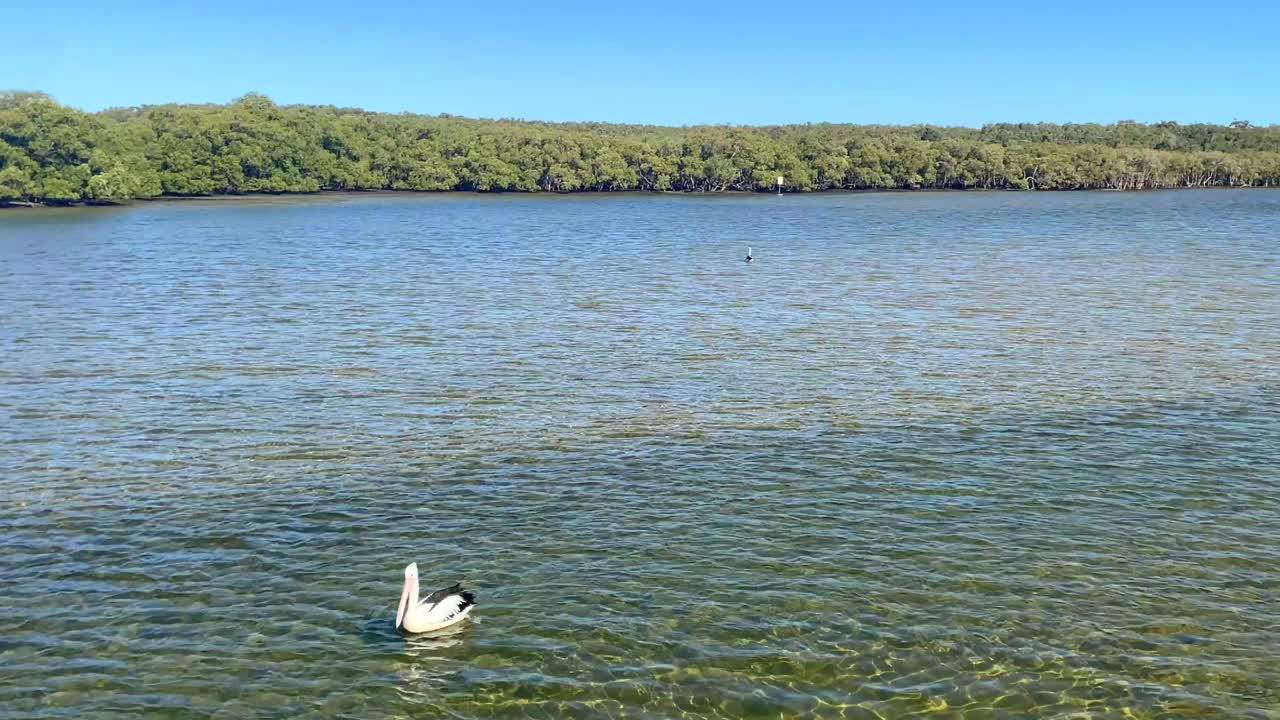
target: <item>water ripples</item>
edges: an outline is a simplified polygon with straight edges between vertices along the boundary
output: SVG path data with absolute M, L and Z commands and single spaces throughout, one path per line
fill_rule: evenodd
M 1273 717 L 1280 702 L 1280 504 L 1277 500 L 1280 424 L 1280 194 L 1225 191 L 1129 194 L 902 194 L 787 197 L 356 197 L 149 204 L 130 209 L 0 215 L 0 348 L 0 711 L 7 718 L 96 717 L 910 717 Z M 425 584 L 467 581 L 481 597 L 474 621 L 444 636 L 404 639 L 390 628 L 402 565 L 418 560 Z

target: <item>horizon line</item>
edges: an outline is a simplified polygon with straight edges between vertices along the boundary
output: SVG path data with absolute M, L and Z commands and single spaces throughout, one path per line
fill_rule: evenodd
M 1230 121 L 1196 121 L 1119 119 L 1110 121 L 1088 120 L 1055 121 L 1051 120 L 995 120 L 976 125 L 917 121 L 904 123 L 862 122 L 847 120 L 815 120 L 769 123 L 746 123 L 730 121 L 705 121 L 677 124 L 597 119 L 564 120 L 516 116 L 466 115 L 444 111 L 434 113 L 415 110 L 377 110 L 359 106 L 309 102 L 278 102 L 266 93 L 250 91 L 225 101 L 206 101 L 192 102 L 174 101 L 128 105 L 111 105 L 94 110 L 63 102 L 46 91 L 12 88 L 0 91 L 0 95 L 11 93 L 29 93 L 43 95 L 60 105 L 94 115 L 117 111 L 138 111 L 160 107 L 227 107 L 252 97 L 260 97 L 279 107 L 310 108 L 326 108 L 370 114 L 401 115 L 497 122 L 562 125 L 585 125 L 590 124 L 674 129 L 708 127 L 729 128 L 769 128 L 824 125 L 841 126 L 897 128 L 931 127 L 945 129 L 969 129 L 976 130 L 995 125 L 1046 125 L 1059 126 L 1092 125 L 1107 127 L 1129 124 L 1148 126 L 1171 125 L 1183 127 L 1202 125 L 1227 128 L 1243 122 L 1243 129 L 1270 129 L 1280 127 L 1280 123 L 1256 124 L 1236 116 Z

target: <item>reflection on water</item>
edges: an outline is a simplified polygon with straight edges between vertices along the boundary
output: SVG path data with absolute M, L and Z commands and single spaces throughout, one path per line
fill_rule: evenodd
M 439 656 L 432 654 L 437 651 L 456 646 L 462 641 L 462 636 L 467 630 L 467 626 L 471 621 L 435 632 L 404 636 L 405 654 L 417 660 L 427 660 Z
M 434 633 L 406 636 L 402 639 L 403 647 L 400 653 L 401 657 L 396 670 L 399 680 L 398 688 L 407 703 L 429 702 L 441 688 L 450 682 L 449 673 L 440 671 L 440 667 L 449 668 L 449 656 L 441 651 L 459 646 L 463 641 L 463 636 L 467 631 L 468 620 L 460 626 L 456 625 Z
M 121 210 L 0 213 L 0 717 L 114 717 L 1010 717 L 1275 717 L 1280 703 L 1280 266 L 1280 193 L 1219 191 L 1134 194 L 900 194 L 787 197 L 555 197 L 373 196 L 147 204 Z M 441 636 L 405 638 L 391 628 L 404 565 L 416 560 L 427 588 L 460 581 L 479 591 L 474 618 Z

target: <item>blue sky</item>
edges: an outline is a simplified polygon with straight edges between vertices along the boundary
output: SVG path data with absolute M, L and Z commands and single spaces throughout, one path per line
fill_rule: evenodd
M 87 109 L 162 102 L 224 102 L 253 90 L 284 103 L 332 104 L 378 110 L 557 120 L 595 120 L 671 124 L 722 122 L 749 124 L 816 121 L 972 125 L 998 121 L 1183 121 L 1280 123 L 1280 2 L 967 2 L 861 3 L 811 2 L 504 2 L 472 3 L 401 2 L 109 3 L 70 1 L 26 4 L 0 32 L 0 88 L 42 89 L 67 104 Z

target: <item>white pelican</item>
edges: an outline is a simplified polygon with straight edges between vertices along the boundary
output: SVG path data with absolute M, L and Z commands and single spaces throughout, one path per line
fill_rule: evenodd
M 752 250 L 749 245 L 746 256 L 745 261 L 749 263 L 753 261 Z
M 419 587 L 416 563 L 410 563 L 404 570 L 405 578 L 394 627 L 410 633 L 420 633 L 436 631 L 453 625 L 466 618 L 475 604 L 475 596 L 459 584 L 430 593 L 426 598 L 419 600 Z

